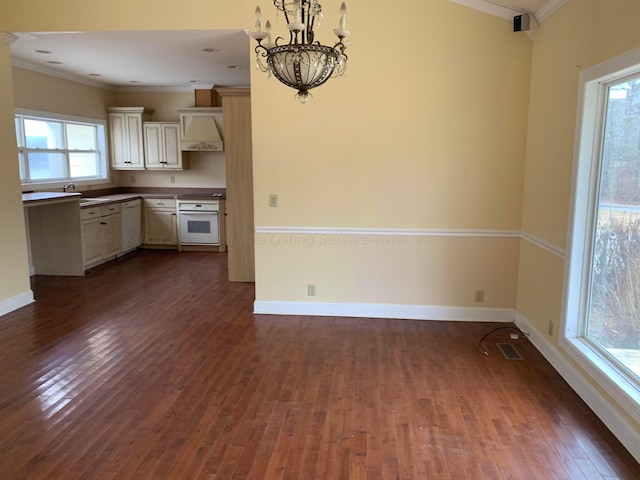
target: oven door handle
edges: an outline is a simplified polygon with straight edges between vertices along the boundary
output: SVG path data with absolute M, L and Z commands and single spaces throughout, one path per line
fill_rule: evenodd
M 180 211 L 179 213 L 182 215 L 217 215 L 220 213 L 217 211 Z

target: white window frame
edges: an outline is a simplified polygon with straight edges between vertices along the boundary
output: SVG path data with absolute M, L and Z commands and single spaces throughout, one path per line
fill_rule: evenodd
M 569 238 L 565 284 L 563 327 L 559 341 L 560 347 L 598 383 L 600 387 L 610 394 L 631 417 L 640 423 L 640 383 L 620 364 L 602 349 L 586 337 L 586 321 L 588 312 L 595 215 L 597 210 L 598 186 L 608 84 L 640 72 L 640 49 L 636 49 L 583 71 L 580 75 L 576 135 L 574 155 L 572 204 L 570 213 Z
M 99 155 L 99 175 L 95 177 L 80 179 L 68 177 L 63 179 L 36 181 L 28 181 L 26 182 L 21 179 L 23 189 L 61 188 L 69 183 L 73 183 L 77 186 L 81 186 L 105 184 L 110 182 L 110 176 L 108 148 L 106 139 L 107 125 L 107 120 L 84 117 L 66 115 L 55 113 L 26 109 L 16 109 L 15 116 L 21 116 L 44 120 L 58 121 L 80 123 L 102 127 L 97 129 L 97 144 Z M 16 130 L 16 135 L 18 143 L 18 150 L 27 149 L 20 145 L 21 132 Z

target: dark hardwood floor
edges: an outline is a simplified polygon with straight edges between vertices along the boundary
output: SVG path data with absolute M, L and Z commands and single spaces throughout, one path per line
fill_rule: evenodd
M 32 284 L 38 302 L 0 318 L 0 479 L 301 479 L 640 479 L 640 467 L 585 405 L 526 340 L 513 341 L 524 360 L 506 360 L 496 347 L 495 341 L 508 341 L 509 330 L 497 332 L 485 343 L 491 354 L 484 357 L 476 342 L 498 324 L 337 318 L 253 316 L 254 285 L 227 283 L 226 254 L 190 252 L 143 251 L 91 271 L 85 278 L 35 277 Z

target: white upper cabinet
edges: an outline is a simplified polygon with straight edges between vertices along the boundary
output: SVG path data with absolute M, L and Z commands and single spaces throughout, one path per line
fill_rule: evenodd
M 107 109 L 109 120 L 109 138 L 111 161 L 111 165 L 112 169 L 121 170 L 141 170 L 145 169 L 144 162 L 143 131 L 143 123 L 149 121 L 154 110 L 143 107 L 115 107 Z
M 172 170 L 181 170 L 189 168 L 188 160 L 180 148 L 180 124 L 171 122 L 151 122 L 143 124 L 144 142 L 144 149 L 145 165 L 147 169 Z

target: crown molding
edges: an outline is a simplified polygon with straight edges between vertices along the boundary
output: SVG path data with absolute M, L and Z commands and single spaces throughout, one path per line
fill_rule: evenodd
M 18 38 L 17 36 L 11 33 L 7 32 L 0 32 L 0 37 L 6 44 L 10 45 L 15 42 Z
M 125 86 L 123 87 L 113 87 L 111 88 L 117 92 L 130 93 L 140 92 L 173 93 L 194 93 L 194 88 L 190 86 Z
M 542 23 L 568 2 L 568 0 L 550 0 L 541 8 L 536 12 L 523 12 L 514 10 L 504 7 L 482 0 L 450 0 L 451 2 L 466 6 L 470 8 L 508 20 L 513 20 L 513 17 L 524 13 L 528 13 L 535 17 L 538 24 Z
M 94 81 L 78 76 L 58 71 L 53 69 L 16 59 L 12 59 L 12 66 L 38 72 L 47 75 L 90 86 L 107 90 L 114 90 L 111 86 L 103 83 Z
M 111 88 L 117 92 L 156 92 L 179 93 L 191 93 L 199 89 L 192 86 L 125 86 L 123 87 L 113 87 Z M 236 89 L 251 88 L 248 86 L 243 86 L 225 87 L 217 86 L 215 91 L 219 92 L 221 88 L 228 89 Z M 197 107 L 201 109 L 206 107 Z M 213 84 L 210 84 L 213 88 Z
M 513 17 L 521 14 L 521 12 L 497 5 L 488 2 L 483 0 L 449 0 L 452 2 L 486 13 L 508 20 L 513 20 Z
M 550 0 L 547 4 L 538 10 L 535 14 L 538 23 L 542 23 L 555 13 L 559 9 L 566 4 L 569 0 Z
M 192 93 L 195 89 L 191 86 L 176 87 L 170 86 L 129 86 L 119 87 L 95 81 L 71 74 L 62 72 L 42 66 L 16 59 L 12 59 L 12 66 L 38 72 L 47 75 L 90 86 L 110 91 L 121 92 L 162 92 L 177 93 L 187 92 Z

